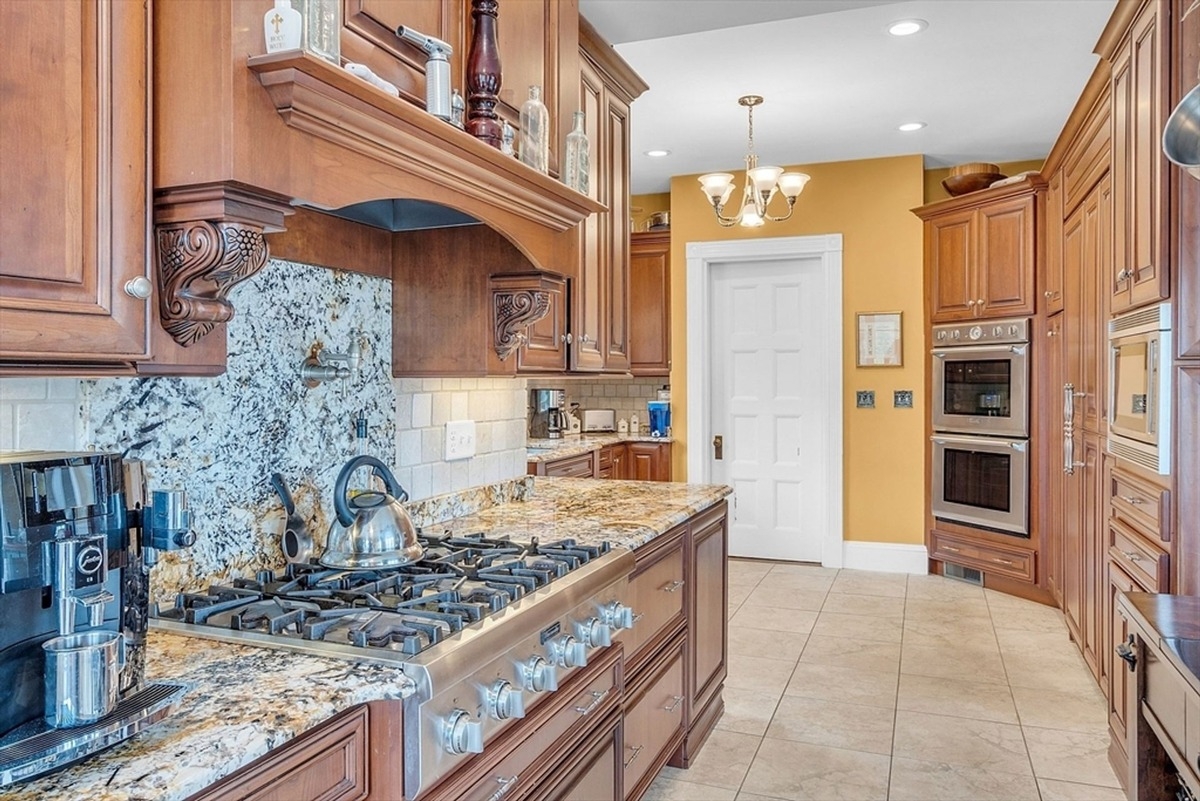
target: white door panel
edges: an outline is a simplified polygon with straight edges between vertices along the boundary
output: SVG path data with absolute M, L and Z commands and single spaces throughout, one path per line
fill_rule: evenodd
M 830 393 L 818 376 L 822 289 L 821 260 L 815 259 L 715 263 L 711 271 L 711 431 L 723 438 L 724 459 L 711 459 L 712 480 L 736 487 L 736 504 L 730 526 L 730 555 L 821 562 L 826 523 L 824 511 L 826 440 L 822 427 Z

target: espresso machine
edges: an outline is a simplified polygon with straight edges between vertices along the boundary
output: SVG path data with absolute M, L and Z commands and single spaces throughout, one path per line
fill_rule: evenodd
M 529 429 L 529 437 L 535 439 L 558 439 L 569 428 L 564 412 L 566 391 L 562 389 L 531 389 Z
M 0 456 L 0 688 L 0 787 L 60 768 L 126 739 L 175 710 L 186 688 L 174 683 L 145 684 L 145 638 L 149 613 L 148 572 L 161 551 L 189 547 L 195 540 L 183 491 L 154 492 L 147 508 L 126 492 L 127 467 L 140 493 L 140 463 L 127 463 L 112 453 L 12 452 Z

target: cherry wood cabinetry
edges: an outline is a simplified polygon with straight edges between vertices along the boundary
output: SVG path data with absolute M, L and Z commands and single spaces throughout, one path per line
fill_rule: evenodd
M 584 19 L 580 21 L 580 54 L 579 95 L 590 146 L 589 195 L 607 208 L 591 216 L 580 225 L 580 268 L 572 322 L 572 370 L 584 372 L 628 372 L 630 368 L 629 281 L 630 234 L 629 221 L 629 105 L 648 87 Z
M 1063 282 L 1064 278 L 1063 249 L 1063 206 L 1062 173 L 1058 172 L 1049 178 L 1046 200 L 1046 222 L 1044 238 L 1045 247 L 1040 278 L 1041 293 L 1044 300 L 1043 311 L 1046 315 L 1054 315 L 1063 310 L 1064 306 Z
M 390 743 L 399 741 L 400 702 L 377 702 L 352 708 L 278 748 L 212 786 L 190 797 L 189 801 L 295 801 L 300 798 L 318 801 L 356 801 L 397 798 L 402 794 L 402 776 L 400 763 L 390 752 Z
M 685 734 L 684 708 L 684 667 L 687 648 L 686 637 L 680 634 L 647 668 L 637 686 L 629 685 L 625 717 L 624 770 L 624 799 L 640 798 L 670 756 L 679 746 Z
M 925 221 L 925 266 L 927 291 L 930 297 L 930 319 L 934 323 L 1032 314 L 1035 309 L 1034 291 L 1039 213 L 1046 185 L 1037 175 L 1021 182 L 931 204 L 913 211 Z
M 671 481 L 671 459 L 669 442 L 628 441 L 604 446 L 595 451 L 556 459 L 549 459 L 537 462 L 527 462 L 527 473 L 533 475 L 650 481 Z
M 94 372 L 100 362 L 112 371 L 149 355 L 150 303 L 138 293 L 151 291 L 148 257 L 148 101 L 149 15 L 146 3 L 85 0 L 72 3 L 20 2 L 0 3 L 0 25 L 14 44 L 0 56 L 0 71 L 6 76 L 0 124 L 6 163 L 0 184 L 0 371 L 23 371 L 55 361 L 72 362 L 76 371 Z
M 671 481 L 671 447 L 670 443 L 632 441 L 627 443 L 628 455 L 625 461 L 625 471 L 620 477 L 632 480 L 647 481 Z
M 1108 691 L 1108 717 L 1110 737 L 1109 760 L 1119 777 L 1123 771 L 1123 766 L 1127 764 L 1126 742 L 1127 734 L 1127 712 L 1130 700 L 1137 693 L 1133 675 L 1117 652 L 1117 645 L 1128 643 L 1131 632 L 1127 615 L 1118 603 L 1119 593 L 1145 592 L 1146 588 L 1141 586 L 1118 566 L 1110 561 L 1108 565 L 1106 606 L 1113 646 L 1107 650 L 1109 684 Z
M 596 451 L 587 452 L 557 459 L 527 463 L 527 474 L 536 475 L 555 477 L 586 478 L 596 477 Z
M 1101 669 L 1097 654 L 1101 647 L 1100 631 L 1102 607 L 1100 582 L 1104 564 L 1101 529 L 1102 524 L 1102 442 L 1099 435 L 1077 431 L 1074 441 L 1074 453 L 1064 487 L 1063 558 L 1063 610 L 1070 635 L 1081 648 L 1085 661 L 1098 681 Z
M 1112 152 L 1114 199 L 1114 259 L 1108 275 L 1112 312 L 1117 313 L 1166 298 L 1169 294 L 1168 246 L 1169 235 L 1165 233 L 1169 207 L 1166 162 L 1160 147 L 1161 134 L 1170 109 L 1168 93 L 1169 79 L 1169 40 L 1163 33 L 1170 17 L 1168 0 L 1153 0 L 1145 3 L 1112 60 Z
M 630 281 L 630 369 L 635 376 L 669 376 L 671 367 L 670 268 L 670 232 L 643 232 L 631 234 Z
M 1064 223 L 1063 252 L 1066 319 L 1064 334 L 1067 348 L 1066 379 L 1071 386 L 1074 426 L 1091 432 L 1104 433 L 1107 394 L 1106 381 L 1107 368 L 1106 295 L 1101 278 L 1111 261 L 1111 184 L 1106 176 L 1088 194 Z

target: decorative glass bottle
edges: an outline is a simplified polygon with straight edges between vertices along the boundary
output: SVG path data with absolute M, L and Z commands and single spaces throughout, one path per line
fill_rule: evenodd
M 565 145 L 565 156 L 562 168 L 562 181 L 569 187 L 583 194 L 589 194 L 590 144 L 585 131 L 585 113 L 577 110 L 574 114 L 573 130 L 567 135 Z
M 549 113 L 541 98 L 541 86 L 532 84 L 529 88 L 529 98 L 522 106 L 520 112 L 520 140 L 519 157 L 522 162 L 544 173 L 548 173 L 549 161 Z
M 340 67 L 340 31 L 342 26 L 341 13 L 341 0 L 303 0 L 302 12 L 304 27 L 304 49 L 314 55 Z

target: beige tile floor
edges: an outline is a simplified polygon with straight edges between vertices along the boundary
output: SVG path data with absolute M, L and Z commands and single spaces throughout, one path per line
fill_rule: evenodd
M 725 713 L 691 769 L 665 768 L 645 797 L 650 801 L 751 801 L 827 799 L 863 801 L 1117 801 L 1124 799 L 1107 759 L 1106 703 L 1072 642 L 1057 610 L 942 577 L 897 575 L 748 560 L 730 560 L 729 659 Z

